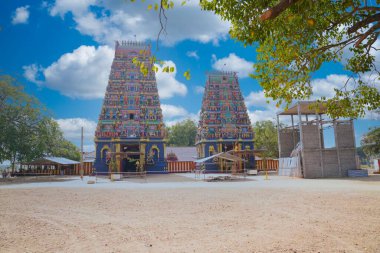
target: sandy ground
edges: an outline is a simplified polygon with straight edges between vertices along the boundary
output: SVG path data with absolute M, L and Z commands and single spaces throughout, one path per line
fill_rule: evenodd
M 132 179 L 121 182 L 110 182 L 106 179 L 99 179 L 95 185 L 90 185 L 75 178 L 69 181 L 44 182 L 0 185 L 0 252 L 380 252 L 380 176 L 374 175 L 367 179 L 315 180 L 296 179 L 270 176 L 270 180 L 264 180 L 263 176 L 252 177 L 251 180 L 235 182 L 211 182 L 195 181 L 193 175 L 150 176 L 146 179 Z

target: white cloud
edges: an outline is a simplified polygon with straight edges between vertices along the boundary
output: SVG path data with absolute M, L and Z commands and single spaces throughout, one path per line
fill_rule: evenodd
M 160 29 L 160 24 L 156 10 L 147 11 L 147 6 L 153 1 L 148 1 L 144 3 L 138 1 L 134 3 L 116 0 L 104 1 L 88 0 L 84 1 L 64 0 L 58 0 L 54 4 L 50 9 L 50 15 L 64 17 L 66 13 L 72 12 L 73 19 L 76 23 L 76 29 L 83 34 L 91 36 L 98 42 L 105 44 L 112 45 L 115 40 L 126 39 L 133 39 L 135 34 L 138 40 L 155 40 Z M 184 6 L 180 6 L 180 1 L 176 1 L 176 7 L 166 12 L 168 19 L 166 30 L 167 33 L 162 35 L 163 42 L 167 45 L 173 45 L 178 42 L 188 39 L 205 43 L 211 42 L 216 43 L 220 40 L 226 39 L 230 25 L 228 22 L 222 20 L 216 15 L 210 12 L 202 11 L 198 4 L 189 3 Z M 94 6 L 98 7 L 96 12 L 90 8 L 90 6 Z
M 179 116 L 182 117 L 187 115 L 188 113 L 186 109 L 180 106 L 176 106 L 167 104 L 162 104 L 161 106 L 163 113 L 164 118 L 167 119 L 171 119 Z
M 94 151 L 94 146 L 93 142 L 95 130 L 96 129 L 97 123 L 91 120 L 86 119 L 82 118 L 67 118 L 65 119 L 56 119 L 56 120 L 60 127 L 66 139 L 74 143 L 80 148 L 81 134 L 81 126 L 84 130 L 84 151 Z
M 250 92 L 250 94 L 246 97 L 245 98 L 245 103 L 247 107 L 253 106 L 258 107 L 262 107 L 266 108 L 270 107 L 274 105 L 274 103 L 270 98 L 266 98 L 265 95 L 264 91 L 260 90 L 262 91 Z M 267 101 L 271 101 L 270 102 L 268 105 Z
M 351 78 L 350 80 L 348 75 L 341 75 L 334 74 L 326 76 L 325 78 L 316 79 L 312 80 L 311 84 L 313 88 L 313 95 L 311 96 L 311 100 L 315 100 L 321 97 L 332 98 L 336 93 L 334 89 L 341 89 L 344 87 L 348 90 L 355 89 L 355 82 L 358 79 Z M 376 87 L 380 92 L 380 80 L 378 80 L 378 76 L 379 75 L 375 74 L 366 73 L 361 76 L 361 80 L 369 86 Z M 375 119 L 379 118 L 378 113 L 374 112 L 366 111 L 365 119 Z
M 186 85 L 180 82 L 175 79 L 176 73 L 176 66 L 174 62 L 170 61 L 164 61 L 164 65 L 160 66 L 156 64 L 157 69 L 158 67 L 158 71 L 156 74 L 156 79 L 160 98 L 163 99 L 170 98 L 176 95 L 185 96 L 187 93 L 187 89 Z M 164 72 L 162 72 L 162 69 L 167 66 L 170 67 L 174 67 L 175 71 L 170 73 Z
M 270 98 L 266 98 L 263 91 L 259 91 L 255 92 L 251 92 L 245 99 L 245 103 L 249 109 L 249 115 L 252 123 L 263 120 L 270 120 L 274 121 L 278 112 L 283 110 L 283 108 L 276 108 L 276 103 Z M 315 100 L 321 97 L 332 98 L 335 94 L 334 88 L 339 90 L 346 85 L 347 88 L 350 89 L 354 88 L 355 83 L 353 78 L 348 83 L 349 76 L 343 75 L 332 74 L 322 78 L 312 80 L 311 84 L 313 88 L 313 94 L 309 100 Z M 377 88 L 380 91 L 380 82 L 377 78 L 377 75 L 372 75 L 366 74 L 361 77 L 367 84 Z M 364 118 L 369 119 L 378 119 L 379 115 L 374 112 L 367 112 Z M 281 117 L 281 122 L 288 124 L 290 124 L 290 117 Z M 269 100 L 269 103 L 265 102 Z
M 96 4 L 97 0 L 79 0 L 81 1 L 75 0 L 56 0 L 49 10 L 50 15 L 54 16 L 58 15 L 62 17 L 62 19 L 67 12 L 71 12 L 75 15 L 80 15 L 88 11 L 89 6 Z
M 29 9 L 29 5 L 25 5 L 27 6 L 18 7 L 14 13 L 14 14 L 12 17 L 12 23 L 13 25 L 20 24 L 24 24 L 28 23 L 28 21 L 30 14 Z
M 265 95 L 264 91 L 260 90 L 262 91 L 251 92 L 246 98 L 245 96 L 245 103 L 247 107 L 251 107 L 251 109 L 247 111 L 251 121 L 252 125 L 253 124 L 258 121 L 268 120 L 275 121 L 276 119 L 276 113 L 280 110 L 278 109 L 277 109 L 275 104 L 277 104 L 270 98 L 266 98 Z M 266 102 L 269 101 L 269 103 Z
M 253 72 L 253 67 L 254 63 L 241 58 L 233 53 L 230 53 L 228 57 L 217 59 L 216 55 L 212 55 L 212 63 L 213 61 L 212 67 L 217 70 L 222 71 L 231 71 L 238 72 L 238 77 L 243 78 L 250 76 L 248 75 Z
M 65 119 L 56 119 L 56 120 L 64 134 L 64 137 L 68 139 L 76 139 L 80 140 L 81 136 L 81 127 L 85 128 L 84 129 L 84 137 L 89 138 L 94 138 L 94 135 L 97 124 L 96 122 L 83 118 L 67 118 Z
M 319 98 L 323 96 L 327 98 L 332 98 L 335 94 L 335 89 L 342 89 L 344 86 L 348 90 L 355 89 L 357 79 L 351 78 L 349 76 L 345 75 L 332 74 L 327 76 L 324 78 L 316 79 L 312 80 L 311 84 L 313 88 L 313 92 L 312 99 Z M 376 74 L 371 75 L 370 73 L 366 73 L 361 76 L 361 80 L 368 85 L 377 88 L 380 92 L 380 80 L 378 80 L 378 75 Z
M 32 65 L 24 66 L 22 67 L 24 71 L 24 77 L 28 80 L 39 85 L 42 85 L 43 83 L 42 81 L 38 80 L 40 71 L 44 70 L 39 66 L 35 64 L 30 64 Z
M 164 118 L 165 123 L 167 126 L 171 126 L 186 119 L 190 119 L 196 122 L 198 121 L 199 117 L 199 112 L 196 114 L 188 112 L 186 109 L 180 106 L 171 105 L 167 104 L 162 104 L 161 106 Z
M 188 57 L 198 59 L 196 60 L 200 59 L 200 58 L 197 53 L 197 51 L 187 51 L 186 54 Z
M 336 94 L 335 93 L 334 89 L 338 89 L 342 88 L 349 78 L 347 75 L 343 75 L 331 74 L 333 75 L 329 75 L 324 78 L 316 79 L 312 80 L 311 84 L 313 88 L 312 89 L 313 92 L 312 99 L 316 99 L 322 97 L 330 98 L 334 96 Z M 349 86 L 351 86 L 351 82 L 350 81 Z
M 205 87 L 201 86 L 195 86 L 195 92 L 198 94 L 203 94 L 205 89 Z
M 33 64 L 28 66 L 24 66 L 24 76 L 30 81 L 57 91 L 64 95 L 75 98 L 82 98 L 86 99 L 95 98 L 103 98 L 104 96 L 106 86 L 108 82 L 108 78 L 114 54 L 113 50 L 107 46 L 101 46 L 97 48 L 93 46 L 81 46 L 72 52 L 64 54 L 55 62 L 48 67 L 43 69 Z M 43 76 L 44 80 L 38 79 L 38 75 Z
M 37 84 L 40 86 L 49 88 L 58 91 L 62 94 L 74 98 L 88 99 L 97 98 L 103 98 L 105 93 L 105 89 L 107 85 L 112 62 L 114 55 L 114 50 L 107 46 L 101 46 L 97 48 L 93 46 L 81 46 L 72 52 L 64 54 L 55 62 L 46 68 L 33 64 L 27 66 L 23 66 L 24 72 L 24 77 L 28 80 Z M 162 72 L 164 66 L 174 67 L 176 69 L 175 63 L 171 61 L 164 61 L 163 66 L 155 65 L 159 68 L 156 76 L 158 91 L 161 99 L 165 99 L 170 98 L 176 95 L 184 96 L 188 93 L 186 85 L 180 82 L 175 79 L 176 71 L 170 73 Z
M 254 124 L 259 121 L 266 121 L 268 120 L 274 122 L 276 121 L 276 111 L 274 110 L 269 109 L 265 110 L 258 110 L 248 111 L 248 115 L 250 119 L 252 124 Z

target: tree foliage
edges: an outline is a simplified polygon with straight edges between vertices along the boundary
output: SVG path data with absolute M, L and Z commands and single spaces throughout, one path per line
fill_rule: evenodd
M 258 121 L 253 125 L 253 129 L 255 133 L 254 143 L 255 145 L 255 149 L 263 150 L 263 155 L 265 158 L 269 157 L 274 158 L 278 158 L 278 134 L 277 129 L 273 122 L 271 121 Z
M 16 162 L 26 162 L 45 155 L 56 155 L 75 152 L 78 154 L 68 157 L 77 158 L 79 153 L 78 148 L 74 149 L 73 145 L 64 140 L 63 135 L 57 123 L 46 115 L 45 109 L 36 98 L 30 96 L 23 91 L 22 86 L 16 86 L 16 80 L 9 76 L 0 76 L 0 162 L 7 160 L 11 161 L 13 169 Z
M 367 157 L 379 157 L 380 159 L 380 127 L 372 128 L 369 132 L 362 136 L 361 145 L 363 150 Z
M 279 107 L 282 103 L 287 106 L 295 100 L 301 100 L 310 99 L 313 94 L 313 89 L 311 81 L 312 74 L 320 68 L 324 62 L 343 62 L 345 68 L 352 73 L 348 80 L 329 97 L 323 97 L 317 98 L 318 102 L 324 102 L 327 106 L 327 112 L 332 118 L 341 117 L 351 117 L 356 118 L 364 115 L 367 110 L 377 110 L 380 106 L 380 94 L 376 84 L 379 80 L 379 73 L 376 66 L 375 56 L 379 43 L 378 38 L 380 31 L 380 0 L 373 1 L 351 0 L 200 0 L 199 4 L 205 10 L 211 11 L 233 24 L 230 30 L 231 37 L 248 45 L 257 45 L 257 61 L 252 77 L 258 80 L 266 95 L 276 101 Z M 174 0 L 160 0 L 154 7 L 158 13 L 161 28 L 158 34 L 158 39 L 165 30 L 167 19 L 165 11 L 174 8 Z M 180 5 L 186 4 L 190 0 L 183 0 Z M 147 9 L 152 10 L 153 5 L 149 5 Z
M 363 164 L 369 164 L 370 161 L 368 160 L 370 159 L 365 153 L 363 150 L 363 147 L 357 147 L 356 150 L 356 152 L 360 160 L 360 163 Z
M 169 145 L 178 146 L 193 146 L 195 143 L 195 139 L 197 131 L 197 127 L 195 123 L 195 122 L 190 119 L 185 120 L 167 128 L 168 132 L 168 143 Z
M 380 92 L 369 80 L 369 73 L 374 70 L 377 82 L 379 76 L 374 55 L 377 49 L 375 47 L 380 30 L 380 12 L 379 1 L 341 0 L 249 0 L 242 1 L 231 0 L 206 0 L 200 2 L 203 8 L 214 12 L 232 23 L 230 33 L 232 37 L 249 45 L 257 42 L 258 61 L 255 65 L 255 72 L 252 76 L 258 80 L 268 96 L 281 103 L 289 104 L 295 99 L 299 100 L 308 99 L 312 94 L 312 86 L 311 81 L 312 73 L 321 68 L 324 62 L 344 61 L 346 69 L 355 74 L 341 89 L 336 89 L 333 98 L 320 97 L 320 101 L 325 102 L 328 107 L 328 114 L 334 118 L 338 116 L 351 117 L 356 117 L 364 115 L 366 109 L 373 110 L 380 107 Z
M 79 148 L 69 141 L 64 138 L 62 133 L 57 122 L 51 118 L 45 117 L 40 123 L 39 135 L 40 141 L 40 150 L 43 151 L 44 155 L 51 156 L 63 157 L 74 160 L 79 161 L 80 159 L 80 153 Z

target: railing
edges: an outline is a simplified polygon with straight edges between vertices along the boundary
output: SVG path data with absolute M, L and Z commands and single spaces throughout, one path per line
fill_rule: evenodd
M 171 162 L 167 162 L 167 172 L 170 173 L 181 173 L 190 172 L 194 170 L 195 168 L 196 167 L 194 162 L 190 161 L 169 161 Z
M 278 171 L 279 166 L 279 162 L 278 160 L 274 160 L 270 159 L 271 160 L 256 160 L 256 169 L 259 171 L 266 171 L 264 170 L 273 171 Z M 267 166 L 264 166 L 265 165 Z

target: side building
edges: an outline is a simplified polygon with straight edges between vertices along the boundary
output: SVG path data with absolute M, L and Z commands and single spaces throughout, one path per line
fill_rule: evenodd
M 117 41 L 115 47 L 115 54 L 103 103 L 95 135 L 96 155 L 94 166 L 97 172 L 134 172 L 138 171 L 157 172 L 165 172 L 165 131 L 155 76 L 155 72 L 152 70 L 151 55 L 151 48 L 148 44 L 137 42 Z M 142 74 L 139 68 L 132 62 L 135 57 L 147 67 L 149 71 L 146 75 Z
M 196 143 L 198 158 L 205 158 L 221 152 L 228 152 L 246 160 L 246 168 L 254 168 L 254 141 L 253 143 L 254 134 L 241 91 L 239 85 L 237 73 L 231 72 L 216 71 L 207 73 L 207 78 L 198 127 L 196 139 Z M 207 169 L 214 170 L 218 170 L 218 165 L 215 163 L 208 163 Z

